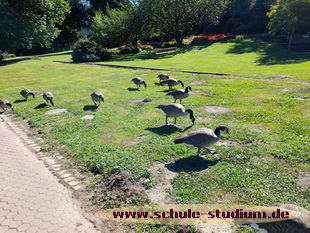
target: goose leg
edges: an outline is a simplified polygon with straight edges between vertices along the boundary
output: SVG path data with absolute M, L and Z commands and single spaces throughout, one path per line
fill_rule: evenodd
M 202 149 L 198 148 L 197 156 L 199 157 L 200 155 L 200 150 Z
M 166 125 L 170 125 L 168 123 L 168 117 L 166 115 Z
M 95 106 L 97 106 L 97 105 L 94 101 Z
M 177 99 L 175 99 L 174 103 L 176 103 Z
M 203 154 L 200 154 L 200 152 L 201 148 L 198 148 L 198 151 L 197 156 L 203 158 L 207 156 Z

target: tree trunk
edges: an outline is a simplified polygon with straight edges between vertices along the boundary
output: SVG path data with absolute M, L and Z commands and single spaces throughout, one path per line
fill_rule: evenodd
M 288 51 L 291 52 L 291 45 L 294 33 L 295 29 L 295 27 L 293 27 L 291 31 L 290 38 L 289 37 Z
M 177 47 L 181 47 L 182 46 L 183 38 L 175 37 L 177 38 L 175 38 L 177 43 Z
M 133 53 L 138 53 L 139 52 L 138 45 L 138 40 L 132 40 L 131 42 L 134 49 L 133 48 Z

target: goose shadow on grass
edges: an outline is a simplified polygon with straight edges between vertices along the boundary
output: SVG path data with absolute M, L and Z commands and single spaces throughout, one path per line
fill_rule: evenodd
M 14 103 L 17 103 L 26 102 L 26 99 L 23 99 L 19 100 L 15 100 Z
M 41 103 L 43 104 L 40 104 L 33 109 L 41 109 L 47 107 L 45 106 L 49 106 L 45 103 Z
M 140 89 L 136 88 L 127 88 L 128 91 L 140 91 Z
M 173 172 L 179 171 L 178 172 L 182 171 L 187 172 L 193 172 L 202 171 L 208 168 L 217 164 L 220 160 L 221 159 L 209 160 L 208 160 L 204 158 L 196 156 L 192 156 L 190 157 L 182 158 L 178 160 L 177 159 L 174 163 L 166 164 L 165 167 L 169 170 Z
M 175 89 L 167 89 L 169 90 L 157 91 L 155 92 L 163 92 L 164 93 L 171 92 Z
M 99 106 L 91 105 L 85 105 L 83 109 L 85 111 L 96 111 L 97 110 Z
M 182 132 L 182 129 L 179 128 L 173 125 L 163 125 L 163 126 L 151 128 L 147 128 L 144 130 L 148 130 L 152 132 L 161 136 L 168 135 L 178 132 Z

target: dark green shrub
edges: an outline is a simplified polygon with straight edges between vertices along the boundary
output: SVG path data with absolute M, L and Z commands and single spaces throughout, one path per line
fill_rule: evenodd
M 128 46 L 124 47 L 121 47 L 120 50 L 120 54 L 128 54 L 133 53 L 133 48 Z
M 161 46 L 162 48 L 175 47 L 177 46 L 177 43 L 173 41 L 168 41 L 170 42 L 164 42 Z
M 78 40 L 75 45 L 73 50 L 72 57 L 73 61 L 76 62 L 83 62 L 102 61 L 106 61 L 110 59 L 112 57 L 110 52 L 105 48 L 99 44 L 98 45 L 95 41 L 88 39 L 90 38 L 83 38 L 79 40 Z

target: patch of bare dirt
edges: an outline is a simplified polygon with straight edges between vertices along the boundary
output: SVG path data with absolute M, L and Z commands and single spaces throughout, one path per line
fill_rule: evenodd
M 120 112 L 127 114 L 129 114 L 129 110 L 123 107 L 119 107 L 116 109 Z
M 103 134 L 101 138 L 104 140 L 109 140 L 107 141 L 111 140 L 114 140 L 115 139 L 115 135 L 113 131 Z
M 237 226 L 235 225 L 209 225 L 207 226 L 198 226 L 198 230 L 199 229 L 201 233 L 233 233 L 237 228 Z
M 87 120 L 96 118 L 95 117 L 95 115 L 93 114 L 88 114 L 90 115 L 86 115 L 81 118 L 82 119 L 86 119 Z
M 67 109 L 63 109 L 65 108 L 61 109 L 55 109 L 49 110 L 45 112 L 45 115 L 54 115 L 61 114 L 67 112 Z
M 129 102 L 129 104 L 133 104 L 144 103 L 150 102 L 154 101 L 149 98 L 145 98 L 147 99 L 143 99 L 133 100 Z
M 146 193 L 151 200 L 152 202 L 160 204 L 172 204 L 172 201 L 170 197 L 167 192 L 171 187 L 172 189 L 171 181 L 173 178 L 177 176 L 178 171 L 177 167 L 173 164 L 167 164 L 169 163 L 163 164 L 157 164 L 152 167 L 150 171 L 151 172 L 151 176 L 155 178 L 156 184 L 155 186 L 147 190 L 146 189 Z
M 268 133 L 268 126 L 264 124 L 260 123 L 254 123 L 256 124 L 251 124 L 251 129 L 255 131 L 255 132 L 262 133 Z
M 143 142 L 143 140 L 148 136 L 144 135 L 142 136 L 141 136 L 131 139 L 133 140 L 128 140 L 122 141 L 122 145 L 126 146 L 130 146 Z
M 223 141 L 219 141 L 214 144 L 218 146 L 224 146 L 222 145 L 227 146 L 233 146 L 237 148 L 243 148 L 246 146 L 243 144 L 241 144 L 235 141 L 227 140 L 221 140 Z
M 295 98 L 299 100 L 303 100 L 310 99 L 310 96 L 302 96 L 298 97 L 292 97 Z
M 103 205 L 108 208 L 114 207 L 113 205 L 125 204 L 134 197 L 138 194 L 143 192 L 143 188 L 139 183 L 130 181 L 130 176 L 129 172 L 125 171 L 120 171 L 122 172 L 112 174 L 108 177 L 97 184 L 94 190 L 96 196 L 100 202 L 99 205 Z M 101 202 L 103 198 L 104 202 Z
M 217 95 L 215 93 L 209 92 L 205 92 L 207 93 L 203 94 L 211 97 Z
M 218 113 L 222 114 L 232 112 L 236 110 L 228 108 L 217 106 L 206 106 L 205 109 L 206 112 L 211 113 Z
M 276 75 L 269 77 L 272 79 L 286 79 L 295 78 L 295 76 L 281 75 Z
M 145 112 L 147 113 L 143 113 L 137 116 L 138 119 L 150 119 L 152 118 L 159 117 L 161 114 L 157 112 Z
M 307 172 L 297 178 L 297 182 L 301 184 L 302 185 L 306 186 L 310 186 L 310 172 Z
M 194 94 L 202 92 L 199 90 L 194 90 L 189 92 L 191 93 L 189 94 Z
M 201 85 L 209 82 L 205 81 L 193 81 L 195 82 L 191 82 L 190 84 L 195 85 Z
M 198 122 L 210 123 L 214 120 L 211 118 L 197 117 L 196 120 Z
M 292 88 L 289 87 L 282 89 L 283 92 L 294 91 L 309 92 L 310 92 L 310 88 L 300 89 L 296 88 Z

